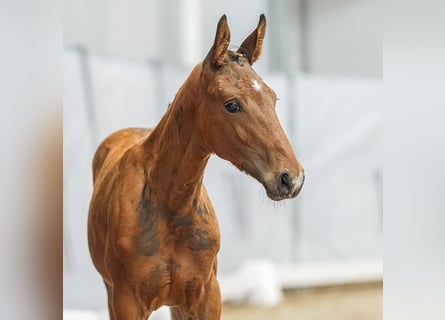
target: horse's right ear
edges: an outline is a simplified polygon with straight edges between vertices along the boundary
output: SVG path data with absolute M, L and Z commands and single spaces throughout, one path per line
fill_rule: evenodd
M 265 36 L 266 26 L 266 19 L 264 14 L 261 14 L 257 28 L 244 40 L 237 52 L 243 54 L 245 54 L 248 60 L 251 65 L 259 58 L 262 52 L 263 45 L 263 41 Z
M 230 40 L 230 30 L 227 21 L 226 15 L 223 15 L 220 19 L 218 23 L 214 42 L 209 52 L 204 60 L 204 66 L 210 66 L 216 68 L 220 67 L 224 62 L 225 54 L 229 46 Z

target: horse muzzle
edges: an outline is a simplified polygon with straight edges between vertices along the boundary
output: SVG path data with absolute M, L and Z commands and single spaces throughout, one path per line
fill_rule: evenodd
M 273 183 L 264 184 L 268 197 L 273 200 L 278 201 L 285 199 L 295 198 L 300 192 L 304 183 L 305 177 L 304 171 L 302 169 L 297 176 L 292 177 L 291 173 L 285 168 L 278 176 Z

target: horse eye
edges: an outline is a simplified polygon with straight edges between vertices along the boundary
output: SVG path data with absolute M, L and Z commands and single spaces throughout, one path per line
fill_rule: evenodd
M 241 105 L 239 101 L 235 99 L 234 99 L 225 103 L 224 105 L 228 112 L 229 111 L 231 113 L 235 113 L 241 111 L 242 111 L 242 109 Z

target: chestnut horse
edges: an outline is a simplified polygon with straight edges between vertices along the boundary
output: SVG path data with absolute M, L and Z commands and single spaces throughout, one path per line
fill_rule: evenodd
M 253 177 L 264 186 L 268 196 L 274 200 L 293 198 L 300 192 L 304 179 L 303 170 L 280 124 L 275 111 L 276 94 L 251 67 L 261 54 L 266 25 L 265 16 L 261 15 L 257 28 L 249 35 L 236 52 L 229 50 L 230 32 L 225 15 L 219 21 L 214 43 L 205 59 L 194 68 L 159 123 L 153 130 L 137 128 L 123 129 L 107 137 L 98 148 L 93 161 L 94 190 L 90 206 L 88 226 L 89 247 L 94 265 L 102 276 L 107 290 L 110 316 L 112 320 L 147 319 L 153 311 L 163 305 L 170 306 L 173 320 L 205 319 L 214 320 L 221 318 L 221 298 L 217 277 L 217 256 L 220 246 L 220 233 L 216 214 L 202 182 L 205 168 L 210 156 L 214 153 Z

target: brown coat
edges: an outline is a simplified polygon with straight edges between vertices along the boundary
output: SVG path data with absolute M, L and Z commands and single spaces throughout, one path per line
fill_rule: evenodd
M 220 319 L 221 300 L 217 278 L 217 254 L 220 247 L 220 233 L 216 214 L 202 182 L 205 168 L 211 154 L 215 153 L 249 174 L 264 185 L 269 196 L 275 200 L 296 197 L 304 180 L 303 171 L 279 122 L 275 112 L 275 94 L 252 69 L 251 65 L 259 57 L 265 32 L 265 18 L 261 16 L 257 29 L 248 37 L 237 52 L 227 50 L 230 39 L 230 32 L 224 15 L 219 22 L 214 44 L 205 60 L 194 68 L 158 125 L 153 130 L 137 128 L 124 129 L 112 134 L 99 146 L 93 161 L 94 189 L 90 206 L 88 226 L 89 247 L 94 265 L 102 276 L 107 289 L 111 320 L 145 319 L 161 305 L 171 306 L 173 319 Z

